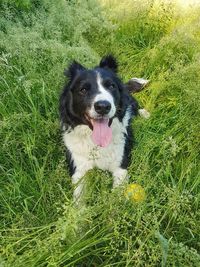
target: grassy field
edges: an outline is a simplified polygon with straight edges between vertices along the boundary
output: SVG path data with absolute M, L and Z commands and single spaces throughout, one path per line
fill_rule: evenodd
M 199 6 L 183 9 L 172 1 L 134 0 L 117 1 L 113 0 L 63 1 L 39 0 L 0 0 L 0 167 L 0 266 L 20 267 L 103 266 L 165 266 L 184 267 L 200 266 L 200 211 L 199 207 L 200 195 L 200 28 L 200 10 Z M 137 117 L 133 123 L 137 143 L 132 153 L 132 162 L 129 170 L 130 182 L 136 182 L 142 185 L 146 192 L 147 197 L 145 201 L 137 204 L 126 200 L 121 189 L 111 192 L 112 178 L 109 173 L 98 170 L 90 171 L 86 177 L 88 192 L 86 196 L 86 205 L 81 209 L 73 208 L 72 201 L 73 188 L 66 168 L 64 149 L 59 128 L 58 109 L 58 98 L 64 82 L 63 70 L 72 59 L 76 59 L 89 68 L 98 63 L 101 56 L 111 52 L 118 58 L 120 66 L 120 75 L 125 82 L 133 76 L 151 79 L 151 85 L 143 92 L 136 96 L 141 105 L 146 107 L 151 113 L 151 117 L 148 121 Z

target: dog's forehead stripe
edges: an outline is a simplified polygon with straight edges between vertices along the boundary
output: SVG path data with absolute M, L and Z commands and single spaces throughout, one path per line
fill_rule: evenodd
M 110 102 L 111 103 L 115 102 L 113 100 L 113 99 L 112 95 L 106 90 L 102 83 L 103 80 L 99 72 L 97 72 L 97 86 L 99 93 L 97 99 L 98 97 L 98 101 L 101 100 L 106 100 Z
M 97 74 L 97 86 L 99 93 L 95 98 L 94 101 L 94 103 L 98 101 L 108 101 L 111 105 L 111 109 L 110 114 L 112 114 L 112 117 L 116 111 L 116 106 L 115 108 L 114 100 L 112 95 L 103 85 L 103 83 L 102 85 L 103 80 L 100 73 L 98 71 Z
M 109 118 L 113 117 L 115 115 L 116 109 L 116 108 L 113 96 L 103 85 L 103 79 L 100 72 L 96 70 L 95 69 L 96 82 L 95 80 L 96 86 L 94 97 L 92 101 L 91 107 L 88 111 L 91 118 L 94 118 L 98 116 L 97 112 L 95 110 L 94 104 L 99 101 L 106 101 L 110 103 L 111 105 L 111 109 L 109 113 L 110 114 L 107 114 Z

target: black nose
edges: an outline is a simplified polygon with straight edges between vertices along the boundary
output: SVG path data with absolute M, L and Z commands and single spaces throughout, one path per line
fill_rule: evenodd
M 101 115 L 103 115 L 108 114 L 111 108 L 111 104 L 107 101 L 96 101 L 98 102 L 94 103 L 94 107 L 96 112 Z

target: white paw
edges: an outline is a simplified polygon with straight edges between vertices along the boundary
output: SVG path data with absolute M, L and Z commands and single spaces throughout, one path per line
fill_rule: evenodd
M 126 169 L 122 169 L 121 168 L 117 169 L 117 170 L 113 172 L 114 179 L 113 184 L 113 188 L 117 187 L 123 184 L 128 182 L 128 178 L 127 171 Z
M 140 116 L 146 119 L 148 119 L 150 117 L 150 113 L 145 109 L 139 109 L 138 112 Z

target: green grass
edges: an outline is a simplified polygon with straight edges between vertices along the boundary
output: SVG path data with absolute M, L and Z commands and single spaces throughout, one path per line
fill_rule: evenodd
M 0 251 L 0 266 L 24 267 L 29 266 L 150 266 L 199 266 L 200 262 L 200 223 L 199 199 L 200 162 L 200 7 L 194 7 L 183 11 L 176 4 L 165 1 L 138 1 L 124 0 L 121 4 L 115 0 L 96 1 L 32 0 L 14 1 L 0 0 L 0 122 Z M 92 170 L 86 176 L 88 192 L 85 197 L 87 205 L 79 209 L 72 206 L 72 187 L 65 163 L 65 155 L 59 127 L 58 110 L 58 98 L 64 82 L 63 70 L 73 58 L 89 67 L 97 64 L 101 56 L 111 52 L 119 58 L 121 78 L 125 81 L 134 76 L 151 79 L 150 87 L 136 96 L 140 103 L 151 112 L 151 118 L 147 120 L 137 118 L 133 123 L 137 143 L 132 153 L 132 161 L 129 170 L 130 182 L 137 182 L 145 188 L 147 198 L 143 203 L 135 204 L 126 200 L 121 189 L 111 192 L 112 177 L 108 173 L 98 170 Z

